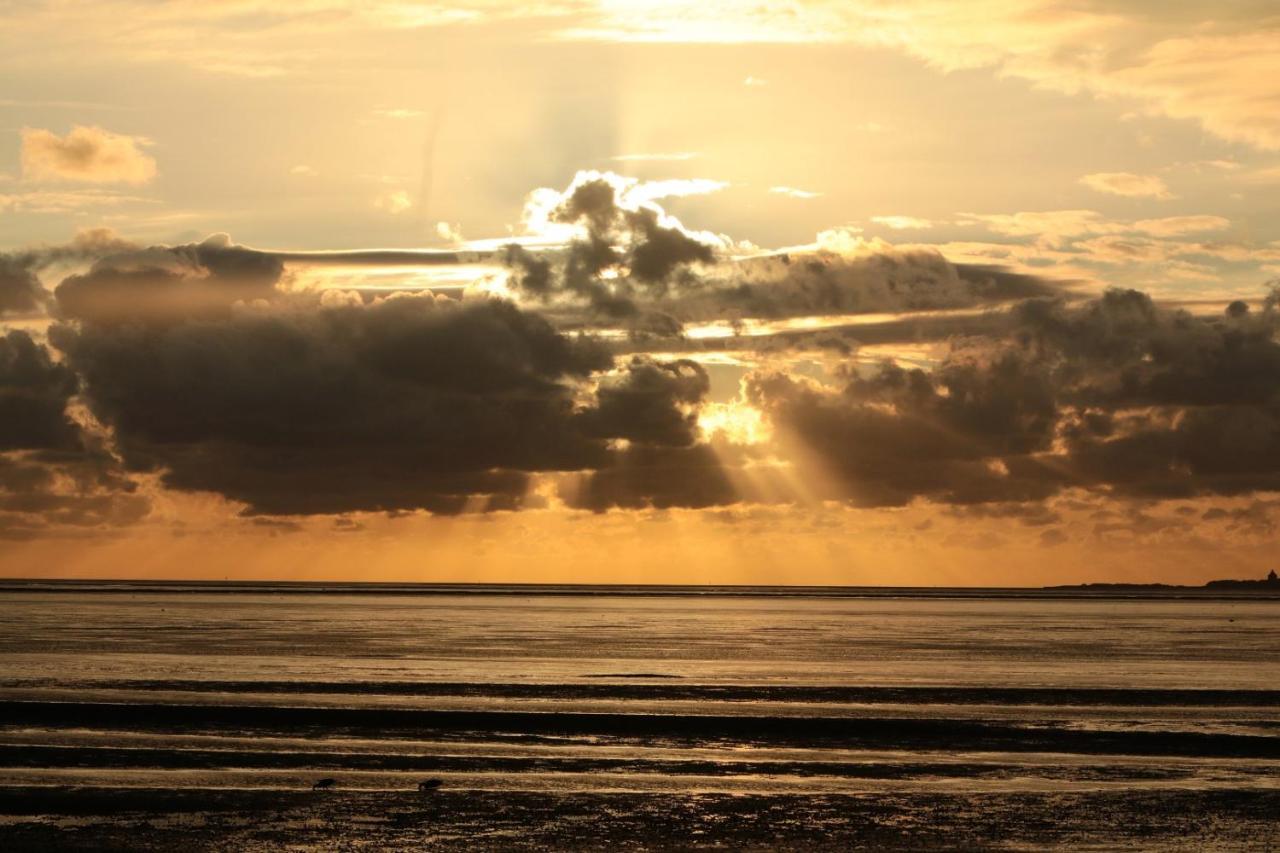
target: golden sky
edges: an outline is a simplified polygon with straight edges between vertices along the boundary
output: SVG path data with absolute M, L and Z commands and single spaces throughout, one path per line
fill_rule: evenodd
M 792 2 L 519 2 L 0 0 L 0 576 L 543 582 L 1024 585 L 1109 580 L 1185 582 L 1264 573 L 1275 560 L 1280 493 L 1280 180 L 1280 13 L 1271 2 L 796 0 Z

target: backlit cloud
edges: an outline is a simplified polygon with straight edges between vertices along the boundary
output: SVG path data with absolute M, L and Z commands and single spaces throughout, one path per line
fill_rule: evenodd
M 400 215 L 413 207 L 413 202 L 408 192 L 402 189 L 385 191 L 374 199 L 374 206 L 393 215 Z
M 771 193 L 797 199 L 806 200 L 820 197 L 822 193 L 784 186 L 772 186 L 769 191 Z
M 896 215 L 870 217 L 871 221 L 894 230 L 921 230 L 931 228 L 933 223 L 929 220 L 916 217 Z

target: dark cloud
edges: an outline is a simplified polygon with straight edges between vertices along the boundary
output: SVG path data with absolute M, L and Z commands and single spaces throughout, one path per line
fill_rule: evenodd
M 0 314 L 11 313 L 29 313 L 41 310 L 48 296 L 34 271 L 14 258 L 7 255 L 0 255 Z
M 620 379 L 603 381 L 596 394 L 598 404 L 582 416 L 586 434 L 604 438 L 619 438 L 635 443 L 658 446 L 685 447 L 692 445 L 698 436 L 695 406 L 703 400 L 711 387 L 707 371 L 696 362 L 684 359 L 664 363 L 638 357 L 633 359 Z
M 936 375 L 887 365 L 871 379 L 854 376 L 842 390 L 830 389 L 777 372 L 751 375 L 746 385 L 749 399 L 768 414 L 778 428 L 781 441 L 821 459 L 823 478 L 834 490 L 828 497 L 846 499 L 862 505 L 903 505 L 918 497 L 956 504 L 1036 500 L 1055 492 L 1059 479 L 1031 455 L 1048 447 L 1052 437 L 1055 409 L 1047 379 L 1037 369 L 1011 356 L 990 365 L 954 364 L 944 366 Z
M 629 263 L 630 275 L 643 283 L 658 288 L 660 293 L 677 270 L 694 263 L 711 263 L 714 259 L 714 253 L 711 247 L 692 238 L 677 228 L 665 226 L 660 223 L 657 212 L 646 207 L 636 211 L 627 213 L 625 218 L 633 234 Z
M 284 270 L 283 262 L 274 255 L 234 245 L 223 235 L 216 235 L 198 244 L 150 248 L 110 254 L 98 260 L 87 272 L 66 277 L 54 291 L 59 316 L 96 323 L 169 322 L 181 319 L 225 316 L 235 304 L 271 298 Z
M 0 253 L 0 315 L 7 313 L 23 314 L 41 312 L 50 298 L 40 280 L 39 273 L 53 267 L 87 261 L 110 254 L 137 249 L 135 245 L 120 238 L 110 229 L 96 228 L 81 231 L 67 244 L 35 247 Z
M 590 474 L 577 492 L 568 495 L 566 501 L 572 507 L 600 512 L 612 508 L 637 508 L 708 507 L 734 503 L 741 499 L 730 480 L 725 466 L 709 445 L 699 444 L 687 447 L 634 445 L 613 455 L 606 465 Z
M 129 468 L 161 471 L 165 484 L 176 489 L 213 491 L 247 504 L 251 512 L 282 515 L 424 508 L 436 512 L 517 508 L 525 503 L 530 473 L 612 468 L 616 461 L 615 440 L 684 448 L 696 439 L 693 410 L 709 386 L 705 372 L 694 363 L 635 360 L 617 378 L 605 379 L 594 400 L 582 397 L 588 377 L 609 368 L 613 359 L 596 342 L 558 334 L 546 320 L 501 301 L 458 303 L 430 296 L 397 296 L 372 303 L 320 306 L 313 301 L 288 302 L 220 317 L 167 323 L 85 323 L 55 327 L 51 335 L 85 383 L 84 396 L 94 413 L 111 428 Z M 651 488 L 660 471 L 638 485 Z
M 137 523 L 150 512 L 150 500 L 137 492 L 137 486 L 120 473 L 111 457 L 95 453 L 62 454 L 42 452 L 23 454 L 0 454 L 0 539 L 28 539 L 38 537 L 82 535 L 93 530 L 109 530 Z
M 48 350 L 23 331 L 10 331 L 0 339 L 0 538 L 11 539 L 43 535 L 63 535 L 69 530 L 117 526 L 136 522 L 149 511 L 149 501 L 136 493 L 136 486 L 120 473 L 115 461 L 96 440 L 68 415 L 68 407 L 77 391 L 78 381 L 72 370 L 53 361 Z
M 42 452 L 23 454 L 0 454 L 0 539 L 29 539 L 39 537 L 65 537 L 108 532 L 139 522 L 149 514 L 152 502 L 138 491 L 136 484 L 123 476 L 110 456 L 90 453 L 60 454 Z
M 617 449 L 566 498 L 569 506 L 600 512 L 614 507 L 637 508 L 705 507 L 734 503 L 744 498 L 732 485 L 724 458 L 700 438 L 696 407 L 704 401 L 711 387 L 707 370 L 695 361 L 684 359 L 661 363 L 645 357 L 634 358 L 619 377 L 603 381 L 597 391 L 597 405 L 582 416 L 587 434 L 623 440 L 624 446 Z M 731 460 L 730 465 L 740 464 L 740 460 Z
M 1062 519 L 1058 512 L 1043 503 L 987 503 L 953 508 L 952 512 L 959 517 L 1003 519 L 1011 519 L 1032 527 L 1042 527 L 1060 523 Z
M 614 319 L 628 319 L 640 313 L 636 300 L 649 301 L 666 293 L 690 265 L 715 261 L 715 248 L 696 239 L 677 226 L 663 221 L 661 211 L 651 206 L 630 207 L 624 204 L 618 187 L 608 179 L 601 177 L 580 182 L 573 186 L 550 215 L 554 222 L 583 226 L 585 236 L 569 241 L 559 265 L 535 256 L 517 245 L 507 247 L 506 262 L 515 271 L 510 281 L 516 292 L 545 301 L 563 293 L 581 300 L 597 314 Z
M 482 509 L 518 506 L 531 471 L 580 470 L 603 459 L 604 447 L 581 434 L 570 382 L 609 366 L 611 358 L 591 341 L 566 338 L 537 316 L 495 300 L 462 305 L 427 296 L 401 296 L 366 305 L 317 307 L 313 304 L 239 313 L 222 319 L 167 325 L 93 325 L 56 327 L 51 334 L 85 382 L 85 395 L 95 414 L 113 427 L 120 448 L 131 468 L 164 470 L 164 481 L 174 488 L 216 491 L 248 504 L 254 512 L 282 514 L 423 508 L 458 512 L 478 495 Z
M 843 389 L 824 387 L 780 373 L 753 374 L 746 385 L 751 399 L 771 416 L 784 442 L 820 460 L 838 498 L 871 505 L 900 505 L 919 498 L 960 505 L 1039 500 L 1071 485 L 1119 495 L 1158 498 L 1280 490 L 1280 315 L 1272 299 L 1261 313 L 1230 309 L 1220 317 L 1198 317 L 1157 307 L 1145 294 L 1115 291 L 1076 307 L 1059 301 L 1028 301 L 1013 314 L 1007 336 L 981 351 L 960 349 L 934 371 L 905 370 L 888 364 L 869 377 L 852 370 Z
M 0 338 L 0 451 L 21 450 L 68 450 L 80 447 L 80 430 L 67 414 L 67 405 L 78 384 L 75 374 L 65 366 L 53 362 L 47 350 L 22 331 L 10 331 Z
M 1254 313 L 1231 308 L 1221 317 L 1206 318 L 1160 308 L 1145 294 L 1130 290 L 1115 290 L 1092 302 L 1071 309 L 1057 301 L 1029 301 L 1017 311 L 1017 333 L 1025 344 L 1060 360 L 1063 383 L 1077 400 L 1108 405 L 1172 405 L 1181 406 L 1256 405 L 1271 398 L 1280 372 L 1280 348 L 1274 338 L 1280 323 L 1280 314 L 1273 308 Z
M 1221 317 L 1202 317 L 1161 309 L 1142 293 L 1115 290 L 1095 302 L 1070 310 L 1053 303 L 1028 303 L 1020 315 L 1024 343 L 1054 360 L 1061 397 L 1076 408 L 1064 422 L 1065 456 L 1083 482 L 1125 494 L 1156 497 L 1180 497 L 1207 494 L 1234 494 L 1280 489 L 1280 345 L 1276 339 L 1280 318 L 1272 297 L 1258 313 L 1230 306 Z
M 103 241 L 89 270 L 67 276 L 55 291 L 58 323 L 49 333 L 66 362 L 43 366 L 62 383 L 48 411 L 62 416 L 79 383 L 90 412 L 107 426 L 127 470 L 158 473 L 168 488 L 216 492 L 246 504 L 249 512 L 277 515 L 425 509 L 435 512 L 511 509 L 528 504 L 531 474 L 612 468 L 620 457 L 617 441 L 685 449 L 696 441 L 696 408 L 707 391 L 707 374 L 694 363 L 635 360 L 591 394 L 591 378 L 612 368 L 610 353 L 591 338 L 565 335 L 540 316 L 499 301 L 454 302 L 426 294 L 369 300 L 279 291 L 283 268 L 279 255 L 244 248 L 219 235 L 198 244 L 143 248 Z M 613 235 L 628 216 L 611 197 L 599 211 L 581 213 Z M 546 270 L 541 261 L 513 247 L 507 258 L 536 278 Z M 633 249 L 660 235 L 660 225 L 642 218 Z M 60 434 L 47 423 L 26 431 L 51 442 Z M 60 440 L 71 442 L 79 433 L 70 425 Z
M 1203 512 L 1200 519 L 1207 522 L 1223 521 L 1228 531 L 1259 535 L 1272 535 L 1276 529 L 1277 511 L 1280 507 L 1280 502 L 1253 500 L 1246 506 L 1229 508 L 1213 507 Z
M 362 250 L 308 251 L 274 251 L 267 254 L 284 263 L 300 263 L 317 265 L 368 266 L 381 268 L 390 267 L 414 267 L 475 263 L 494 259 L 494 253 L 486 251 L 464 251 L 417 249 L 367 249 Z
M 1064 285 L 991 267 L 953 264 L 936 251 L 929 249 L 901 249 L 887 246 L 852 255 L 825 250 L 771 255 L 745 259 L 734 263 L 722 277 L 693 292 L 683 293 L 660 306 L 684 321 L 733 318 L 779 319 L 802 316 L 820 316 L 968 308 L 1060 294 Z
M 1142 499 L 1280 491 L 1280 309 L 1273 297 L 1259 311 L 1237 302 L 1213 318 L 1162 308 L 1142 293 L 1115 290 L 1089 302 L 1073 299 L 1059 286 L 997 268 L 955 265 L 931 250 L 819 251 L 692 269 L 715 260 L 713 251 L 649 207 L 626 207 L 614 184 L 601 178 L 576 184 L 551 218 L 583 226 L 584 236 L 558 255 L 541 257 L 513 244 L 504 254 L 514 290 L 545 305 L 542 314 L 499 301 L 402 294 L 388 297 L 289 293 L 281 256 L 234 245 L 224 236 L 185 246 L 137 248 L 102 233 L 65 252 L 66 262 L 92 263 L 57 286 L 50 341 L 63 355 L 61 362 L 23 332 L 0 338 L 0 451 L 11 468 L 0 511 L 38 524 L 108 524 L 146 510 L 124 472 L 153 472 L 171 489 L 218 492 L 260 515 L 517 509 L 540 502 L 531 479 L 541 473 L 574 473 L 563 499 L 577 509 L 700 507 L 786 498 L 785 480 L 770 473 L 777 457 L 796 465 L 813 497 L 869 506 L 900 506 L 919 499 L 954 506 L 956 512 L 1049 528 L 1060 520 L 1043 502 L 1067 488 Z M 706 369 L 689 358 L 657 359 L 654 350 L 704 346 L 681 337 L 682 322 L 878 313 L 893 314 L 881 322 L 724 339 L 716 347 L 828 350 L 825 359 L 854 355 L 861 344 L 953 338 L 950 356 L 931 370 L 865 366 L 852 358 L 829 386 L 777 369 L 758 371 L 745 379 L 745 401 L 760 409 L 774 429 L 776 443 L 756 450 L 705 441 L 697 422 L 711 385 Z M 112 454 L 67 415 L 79 399 L 110 432 Z M 5 256 L 28 290 L 53 254 L 36 259 Z M 632 333 L 609 348 L 586 333 L 602 318 Z M 616 366 L 613 353 L 629 348 L 643 354 Z M 929 318 L 913 313 L 977 308 Z M 42 481 L 39 466 L 63 473 Z
M 550 295 L 553 285 L 551 264 L 549 260 L 535 256 L 518 244 L 512 244 L 506 247 L 504 258 L 506 264 L 517 272 L 513 282 L 517 291 L 539 299 L 544 299 Z

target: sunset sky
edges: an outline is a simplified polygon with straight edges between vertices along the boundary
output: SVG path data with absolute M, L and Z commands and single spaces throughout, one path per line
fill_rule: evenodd
M 646 583 L 1035 585 L 1095 581 L 1198 582 L 1280 569 L 1280 66 L 1280 10 L 1273 1 L 872 0 L 543 2 L 0 0 L 0 576 Z

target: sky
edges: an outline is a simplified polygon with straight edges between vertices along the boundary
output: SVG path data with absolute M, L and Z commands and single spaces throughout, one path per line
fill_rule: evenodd
M 1280 542 L 1280 12 L 1271 1 L 872 0 L 539 2 L 0 0 L 0 576 L 391 581 L 971 585 L 1200 581 L 1265 575 Z

